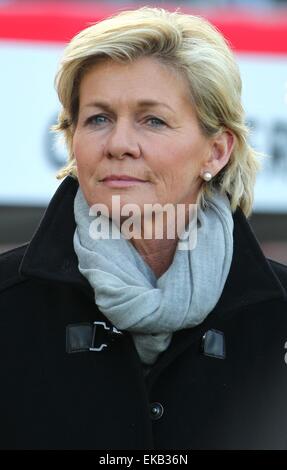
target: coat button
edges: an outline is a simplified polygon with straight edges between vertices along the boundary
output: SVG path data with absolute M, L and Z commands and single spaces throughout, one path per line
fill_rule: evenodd
M 159 403 L 157 402 L 150 404 L 150 409 L 151 419 L 156 420 L 161 418 L 163 414 L 164 410 L 163 406 Z

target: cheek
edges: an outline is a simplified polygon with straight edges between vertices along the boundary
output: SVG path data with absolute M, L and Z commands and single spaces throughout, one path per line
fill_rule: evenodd
M 181 149 L 181 153 L 178 160 L 180 169 L 183 173 L 185 172 L 192 177 L 197 177 L 200 173 L 202 165 L 205 160 L 207 154 L 207 150 L 205 142 L 200 141 L 199 139 L 195 139 L 195 141 L 189 142 Z
M 79 169 L 88 169 L 95 161 L 97 155 L 95 151 L 96 147 L 93 142 L 92 138 L 79 132 L 75 132 L 73 140 L 73 152 Z
M 167 175 L 173 179 L 177 179 L 186 178 L 190 172 L 194 171 L 196 164 L 193 157 L 193 151 L 191 145 L 186 145 L 182 146 L 176 145 L 169 145 L 164 152 L 161 152 L 160 156 L 157 160 L 156 165 L 160 169 L 161 173 Z
M 74 134 L 73 139 L 73 153 L 77 162 L 79 163 L 81 161 L 83 153 L 83 150 L 84 148 L 81 142 L 82 142 L 81 138 L 80 137 L 80 133 L 76 131 Z

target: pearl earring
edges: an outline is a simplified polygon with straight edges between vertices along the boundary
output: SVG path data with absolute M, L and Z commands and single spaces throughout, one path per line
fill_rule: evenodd
M 212 174 L 210 172 L 206 171 L 203 173 L 203 174 L 202 178 L 206 181 L 208 182 L 209 181 L 212 179 Z

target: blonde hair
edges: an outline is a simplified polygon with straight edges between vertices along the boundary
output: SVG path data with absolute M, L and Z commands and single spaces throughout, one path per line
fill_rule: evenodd
M 102 60 L 110 59 L 122 63 L 130 62 L 144 56 L 151 56 L 183 74 L 187 78 L 200 127 L 206 136 L 212 136 L 226 129 L 230 130 L 235 137 L 235 143 L 228 164 L 209 182 L 204 182 L 200 191 L 199 199 L 202 204 L 206 204 L 205 198 L 215 189 L 228 193 L 233 213 L 239 205 L 247 217 L 251 213 L 253 201 L 256 174 L 260 167 L 258 159 L 259 155 L 247 142 L 249 130 L 245 124 L 245 116 L 241 101 L 242 84 L 238 66 L 227 42 L 219 31 L 202 17 L 167 11 L 161 8 L 143 7 L 135 10 L 121 12 L 91 26 L 83 30 L 72 39 L 66 48 L 56 77 L 55 83 L 62 109 L 59 114 L 58 121 L 53 130 L 63 132 L 69 156 L 68 162 L 57 174 L 58 180 L 68 175 L 77 178 L 76 162 L 72 150 L 73 133 L 77 123 L 79 103 L 79 88 L 81 80 L 90 67 Z

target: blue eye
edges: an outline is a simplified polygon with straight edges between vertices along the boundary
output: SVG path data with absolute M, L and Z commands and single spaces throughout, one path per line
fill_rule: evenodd
M 106 120 L 107 119 L 106 116 L 105 116 L 101 114 L 97 114 L 97 115 L 90 116 L 86 121 L 86 124 L 93 124 L 97 125 L 105 123 L 107 121 L 99 120 L 102 119 Z
M 92 125 L 99 126 L 103 124 L 107 123 L 108 118 L 105 115 L 101 114 L 95 114 L 97 115 L 93 115 L 86 119 L 85 124 L 88 125 Z M 155 127 L 156 128 L 164 126 L 166 126 L 166 123 L 162 120 L 158 118 L 151 116 L 146 118 L 146 122 L 151 122 L 151 127 Z
M 164 121 L 158 118 L 154 117 L 150 117 L 146 119 L 148 120 L 146 121 L 152 121 L 156 124 L 154 125 L 151 126 L 153 127 L 160 127 L 164 125 L 164 126 L 166 125 Z

